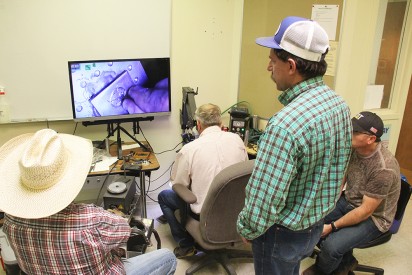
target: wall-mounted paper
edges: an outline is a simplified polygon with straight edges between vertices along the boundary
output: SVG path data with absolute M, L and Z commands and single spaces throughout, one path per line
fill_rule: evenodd
M 383 96 L 384 85 L 368 85 L 366 91 L 364 103 L 364 110 L 374 109 L 381 108 L 381 104 Z
M 311 19 L 319 23 L 326 31 L 330 40 L 336 40 L 336 33 L 338 18 L 339 9 L 339 5 L 312 5 L 312 12 Z
M 329 41 L 329 49 L 328 53 L 325 58 L 325 60 L 327 64 L 327 70 L 325 74 L 325 75 L 334 76 L 335 76 L 336 65 L 337 55 L 338 42 L 336 41 Z

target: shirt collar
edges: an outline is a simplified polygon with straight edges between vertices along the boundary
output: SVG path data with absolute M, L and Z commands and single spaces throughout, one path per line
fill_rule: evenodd
M 221 131 L 221 128 L 219 126 L 213 125 L 215 126 L 210 126 L 203 130 L 199 137 L 200 137 L 209 133 Z
M 288 89 L 281 93 L 278 99 L 284 106 L 288 105 L 291 102 L 299 95 L 315 87 L 322 85 L 324 85 L 323 81 L 322 76 L 316 76 L 318 77 L 311 78 L 303 81 Z

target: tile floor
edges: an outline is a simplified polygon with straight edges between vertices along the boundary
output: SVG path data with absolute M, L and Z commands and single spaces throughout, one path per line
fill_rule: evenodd
M 384 269 L 386 275 L 412 275 L 412 203 L 409 203 L 399 231 L 392 238 L 389 242 L 373 248 L 365 249 L 355 249 L 354 254 L 360 263 L 366 265 L 370 265 L 380 267 Z M 168 248 L 172 250 L 176 245 L 170 233 L 168 225 L 159 224 L 155 219 L 155 227 L 160 236 L 163 248 Z M 244 260 L 233 261 L 237 274 L 242 275 L 250 275 L 254 274 L 253 264 Z M 185 274 L 185 270 L 193 264 L 197 260 L 196 256 L 185 259 L 178 259 L 176 275 L 181 275 Z M 210 274 L 216 275 L 226 274 L 223 268 L 216 264 L 205 268 L 195 274 L 203 275 Z M 148 218 L 155 218 L 161 215 L 161 211 L 157 204 L 153 203 L 148 203 Z M 301 262 L 301 272 L 314 263 L 314 259 L 308 258 Z M 365 275 L 371 273 L 355 272 L 356 275 Z M 153 240 L 154 247 L 156 246 L 155 240 Z M 152 247 L 147 250 L 149 251 L 155 248 Z
M 405 275 L 412 274 L 412 213 L 412 203 L 409 203 L 402 224 L 398 233 L 392 237 L 390 241 L 380 246 L 363 250 L 359 249 L 355 250 L 355 257 L 363 264 L 377 266 L 385 269 L 385 275 Z M 168 225 L 159 224 L 155 219 L 155 227 L 160 236 L 163 248 L 168 248 L 172 250 L 176 245 L 170 233 Z M 245 260 L 237 260 L 233 261 L 236 271 L 240 275 L 250 275 L 254 274 L 253 264 Z M 185 274 L 185 270 L 193 264 L 197 259 L 197 255 L 186 259 L 179 259 L 175 275 L 181 275 Z M 207 267 L 196 273 L 200 275 L 212 274 L 215 275 L 225 274 L 223 268 L 216 264 Z M 158 205 L 155 203 L 148 202 L 148 218 L 155 218 L 161 215 L 161 211 Z M 313 259 L 307 258 L 301 262 L 301 271 L 313 264 Z M 156 246 L 156 240 L 152 237 L 153 246 L 148 248 L 148 251 L 154 250 Z M 368 273 L 356 272 L 355 275 L 362 275 Z M 0 275 L 5 275 L 5 273 L 0 267 Z

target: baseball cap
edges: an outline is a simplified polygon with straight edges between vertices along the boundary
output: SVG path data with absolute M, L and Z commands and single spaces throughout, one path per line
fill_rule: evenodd
M 356 132 L 367 132 L 377 137 L 377 141 L 380 141 L 380 137 L 382 136 L 383 132 L 384 125 L 382 119 L 376 114 L 371 112 L 365 111 L 361 112 L 352 118 L 353 131 Z
M 294 55 L 306 60 L 318 62 L 322 59 L 322 55 L 329 47 L 329 39 L 326 32 L 317 22 L 304 18 L 294 16 L 290 16 L 282 20 L 277 31 L 273 37 L 262 37 L 256 39 L 256 43 L 262 46 L 275 49 L 282 49 Z

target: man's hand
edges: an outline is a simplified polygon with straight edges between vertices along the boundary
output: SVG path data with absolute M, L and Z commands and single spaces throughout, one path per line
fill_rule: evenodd
M 122 211 L 117 208 L 113 208 L 115 209 L 107 209 L 107 211 L 117 215 L 121 217 L 125 218 L 126 216 Z
M 126 247 L 120 247 L 112 250 L 117 256 L 122 257 L 126 257 L 127 253 L 126 251 Z
M 241 235 L 242 242 L 245 244 L 249 244 L 251 242 L 245 238 L 242 236 Z
M 324 224 L 323 233 L 322 231 L 321 238 L 324 238 L 332 232 L 332 228 L 331 224 Z
M 153 88 L 148 88 L 141 86 L 136 85 L 130 88 L 128 92 L 128 96 L 124 100 L 122 104 L 123 108 L 132 114 L 137 113 L 149 112 L 168 111 L 169 109 L 168 84 L 168 78 L 165 78 L 157 83 Z

